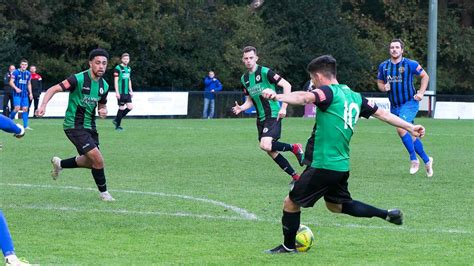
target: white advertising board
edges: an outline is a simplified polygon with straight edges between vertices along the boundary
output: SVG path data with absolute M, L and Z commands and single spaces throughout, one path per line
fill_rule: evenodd
M 436 119 L 474 119 L 474 103 L 464 102 L 436 102 L 436 107 L 434 117 Z
M 129 116 L 157 116 L 180 115 L 187 115 L 188 107 L 188 92 L 135 92 L 132 99 L 134 109 L 129 114 Z M 46 111 L 45 117 L 64 117 L 67 106 L 69 94 L 68 92 L 62 92 L 55 95 L 48 104 Z M 115 93 L 108 93 L 107 101 L 108 115 L 113 117 L 117 113 L 118 107 Z M 40 101 L 41 103 L 44 96 L 44 92 L 40 97 Z

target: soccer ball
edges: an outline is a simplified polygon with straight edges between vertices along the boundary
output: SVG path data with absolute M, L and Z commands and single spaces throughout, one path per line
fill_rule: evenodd
M 297 232 L 296 239 L 296 249 L 300 252 L 305 252 L 309 250 L 313 245 L 315 240 L 314 237 L 313 233 L 310 228 L 304 225 L 300 225 L 300 226 Z

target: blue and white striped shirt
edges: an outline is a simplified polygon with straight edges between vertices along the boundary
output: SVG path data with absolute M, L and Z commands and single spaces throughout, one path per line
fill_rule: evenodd
M 383 62 L 379 65 L 377 78 L 385 83 L 389 82 L 390 86 L 390 90 L 388 91 L 388 95 L 391 105 L 395 107 L 398 107 L 411 100 L 413 100 L 413 97 L 416 93 L 413 83 L 413 76 L 415 75 L 419 76 L 423 71 L 423 69 L 419 63 L 413 60 L 407 58 L 403 58 L 400 62 L 396 64 L 392 63 L 390 59 Z
M 28 82 L 29 82 L 31 78 L 31 74 L 28 70 L 22 71 L 18 69 L 12 73 L 11 78 L 15 80 L 14 81 L 15 86 L 21 89 L 21 93 L 17 93 L 14 89 L 13 91 L 13 96 L 28 97 Z

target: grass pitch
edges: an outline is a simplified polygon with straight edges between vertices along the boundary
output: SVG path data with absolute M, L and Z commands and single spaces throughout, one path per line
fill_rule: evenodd
M 165 264 L 261 265 L 358 264 L 472 264 L 474 240 L 473 203 L 474 127 L 472 121 L 417 119 L 428 129 L 423 141 L 427 152 L 434 157 L 434 178 L 427 179 L 422 167 L 416 175 L 408 175 L 409 159 L 393 127 L 374 119 L 360 121 L 352 141 L 350 190 L 354 198 L 382 208 L 401 208 L 405 215 L 405 225 L 395 226 L 377 218 L 365 219 L 332 214 L 319 201 L 313 209 L 303 209 L 301 221 L 315 232 L 316 244 L 309 252 L 296 255 L 267 255 L 262 252 L 282 242 L 280 221 L 282 201 L 288 191 L 289 177 L 263 152 L 258 148 L 255 119 L 177 120 L 163 120 L 127 119 L 123 120 L 124 132 L 115 132 L 111 120 L 99 120 L 98 125 L 109 190 L 118 201 L 110 203 L 100 201 L 89 170 L 81 169 L 64 170 L 56 182 L 50 178 L 50 158 L 55 155 L 66 159 L 77 153 L 62 131 L 62 119 L 31 120 L 34 131 L 29 131 L 23 139 L 17 140 L 5 133 L 0 134 L 3 149 L 0 153 L 0 206 L 8 220 L 18 255 L 40 265 L 142 265 Z M 282 142 L 305 142 L 312 129 L 313 119 L 289 118 L 283 122 Z M 291 153 L 284 153 L 298 172 L 302 171 Z

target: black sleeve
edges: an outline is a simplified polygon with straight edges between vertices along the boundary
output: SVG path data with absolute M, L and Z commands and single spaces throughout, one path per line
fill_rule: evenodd
M 77 80 L 75 76 L 76 75 L 72 75 L 65 80 L 59 84 L 60 86 L 63 90 L 64 91 L 69 90 L 67 91 L 73 92 L 75 89 L 77 85 Z
M 333 93 L 329 86 L 323 86 L 321 87 L 311 91 L 315 96 L 315 100 L 314 104 L 320 109 L 323 111 L 327 110 L 331 104 L 333 100 Z
M 368 118 L 372 115 L 378 110 L 378 106 L 374 103 L 373 102 L 369 102 L 368 99 L 362 96 L 362 100 L 361 111 L 359 116 L 362 117 Z
M 274 84 L 278 84 L 278 83 L 282 78 L 282 77 L 274 72 L 270 69 L 269 69 L 267 73 L 267 78 L 269 82 L 270 80 L 270 83 Z
M 109 90 L 107 90 L 107 92 L 102 95 L 100 100 L 97 102 L 100 104 L 106 104 L 107 102 L 107 97 Z

